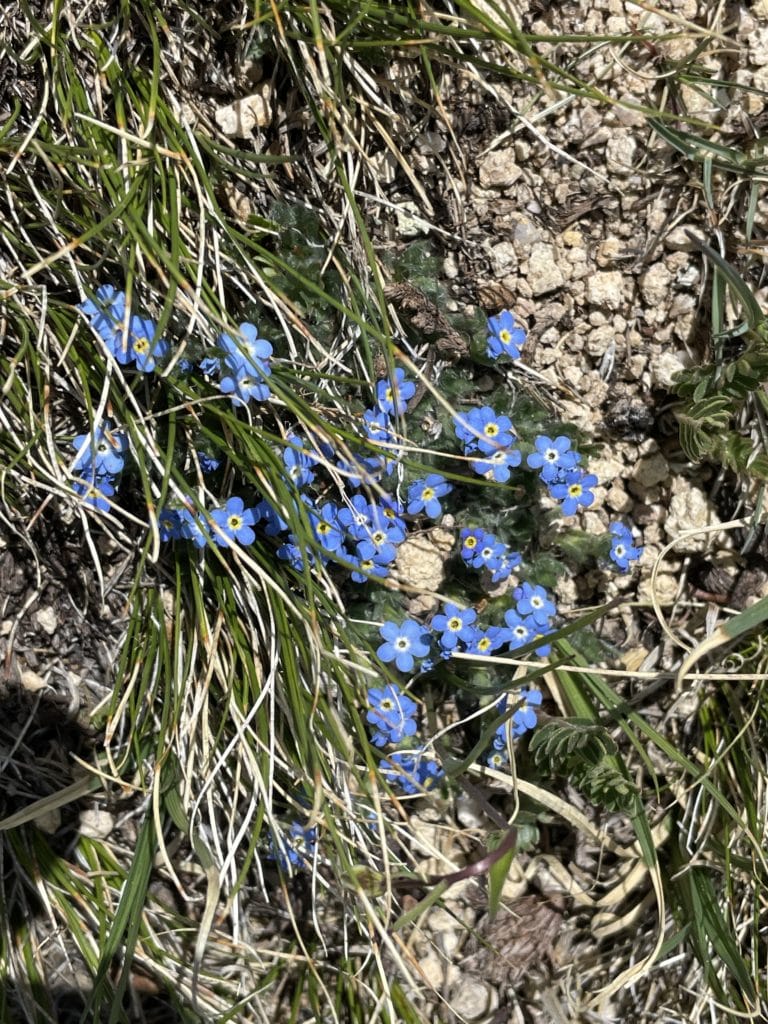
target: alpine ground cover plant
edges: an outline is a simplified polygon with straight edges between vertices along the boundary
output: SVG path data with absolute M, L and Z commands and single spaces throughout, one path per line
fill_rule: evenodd
M 372 405 L 362 409 L 356 431 L 339 452 L 329 437 L 320 441 L 299 422 L 292 423 L 273 453 L 282 475 L 282 493 L 222 494 L 209 505 L 190 489 L 160 509 L 158 518 L 161 543 L 187 543 L 202 553 L 211 546 L 243 553 L 256 546 L 300 574 L 324 572 L 339 588 L 387 586 L 397 568 L 399 549 L 425 522 L 439 520 L 450 506 L 456 520 L 467 521 L 464 500 L 471 500 L 471 479 L 456 472 L 450 447 L 421 473 L 404 458 L 397 441 L 408 426 L 407 406 L 417 387 L 399 367 L 376 383 Z M 557 608 L 549 591 L 535 579 L 535 567 L 503 538 L 478 526 L 461 526 L 454 539 L 459 562 L 473 573 L 448 584 L 457 593 L 428 617 L 390 619 L 378 625 L 379 645 L 367 644 L 389 683 L 369 688 L 363 700 L 373 746 L 388 749 L 379 763 L 383 780 L 406 796 L 416 795 L 446 779 L 420 721 L 419 681 L 428 676 L 432 687 L 444 686 L 449 662 L 454 683 L 466 670 L 461 655 L 492 659 L 523 651 L 544 659 L 552 653 L 548 636 L 557 630 Z M 585 471 L 569 437 L 535 432 L 529 439 L 508 415 L 486 405 L 456 410 L 451 429 L 473 471 L 498 495 L 506 484 L 519 492 L 533 511 L 537 496 L 529 476 L 536 471 L 544 492 L 567 518 L 593 502 L 597 477 Z M 220 332 L 214 347 L 183 367 L 185 382 L 203 388 L 214 386 L 232 402 L 233 410 L 271 401 L 273 345 L 253 323 L 242 322 L 237 332 Z M 72 468 L 88 476 L 90 491 L 82 492 L 83 479 L 72 486 L 96 510 L 117 509 L 119 476 L 124 473 L 129 446 L 126 434 L 106 420 L 73 440 L 76 457 Z M 118 346 L 119 322 L 141 326 L 142 339 L 155 338 L 154 324 L 127 309 L 125 294 L 103 285 L 80 308 L 110 357 L 142 374 L 160 373 L 171 348 L 165 339 L 130 360 Z M 505 764 L 509 743 L 535 728 L 542 692 L 526 686 L 487 703 L 489 714 L 514 710 L 489 738 L 488 764 L 497 768 Z M 487 356 L 517 358 L 525 335 L 508 310 L 489 320 Z M 641 555 L 626 524 L 613 523 L 601 544 L 602 563 L 626 571 Z M 234 453 L 209 447 L 197 460 L 205 475 L 219 473 Z M 285 853 L 278 836 L 269 845 L 283 871 L 302 867 L 308 860 Z M 486 591 L 494 594 L 490 607 L 497 621 L 481 622 L 470 602 Z M 301 822 L 292 822 L 289 836 L 303 835 Z M 271 412 L 268 403 L 261 414 L 262 430 Z M 312 849 L 323 841 L 313 826 Z M 230 473 L 230 487 L 236 484 L 237 472 Z M 458 684 L 472 693 L 467 678 Z

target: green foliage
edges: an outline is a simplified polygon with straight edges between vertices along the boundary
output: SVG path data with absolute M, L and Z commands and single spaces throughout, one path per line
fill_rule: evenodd
M 557 772 L 570 766 L 575 757 L 585 758 L 594 763 L 599 762 L 604 755 L 616 753 L 616 745 L 605 729 L 586 720 L 573 718 L 566 720 L 545 723 L 538 728 L 530 742 L 530 750 L 537 764 Z
M 693 462 L 709 461 L 722 465 L 736 473 L 762 480 L 768 479 L 768 453 L 763 439 L 751 443 L 737 422 L 756 418 L 749 415 L 750 408 L 761 416 L 754 403 L 767 410 L 765 386 L 768 381 L 768 325 L 764 314 L 747 284 L 734 268 L 717 252 L 691 234 L 692 239 L 712 265 L 713 360 L 677 373 L 674 389 L 683 401 L 675 413 L 679 423 L 681 448 Z M 733 330 L 723 331 L 725 290 L 743 313 L 743 322 Z
M 592 564 L 599 558 L 607 559 L 610 548 L 610 538 L 605 536 L 576 529 L 569 529 L 560 532 L 557 537 L 557 548 L 563 557 L 557 561 L 561 567 L 563 558 L 573 567 L 574 571 L 579 569 L 583 570 Z
M 316 212 L 299 204 L 275 201 L 270 208 L 270 217 L 277 231 L 277 239 L 273 249 L 290 267 L 290 273 L 281 267 L 273 265 L 268 272 L 270 286 L 273 291 L 283 294 L 293 302 L 302 318 L 324 346 L 330 345 L 339 325 L 339 315 L 328 300 L 330 296 L 340 302 L 343 296 L 340 277 L 335 267 L 327 258 L 331 242 L 319 216 Z M 244 313 L 256 322 L 264 323 L 264 309 L 260 304 L 253 308 L 246 308 Z M 279 338 L 281 332 L 275 331 L 272 336 Z M 315 287 L 306 287 L 310 281 Z
M 639 792 L 615 762 L 617 746 L 604 727 L 583 719 L 551 721 L 539 726 L 531 739 L 529 748 L 538 767 L 552 777 L 564 775 L 594 803 L 609 810 L 631 812 L 636 809 L 639 799 Z
M 435 303 L 445 294 L 441 279 L 441 259 L 430 242 L 426 240 L 418 240 L 410 244 L 388 261 L 390 272 L 394 281 L 407 283 L 422 291 Z M 445 308 L 444 303 L 441 309 Z
M 755 1002 L 756 993 L 748 962 L 727 917 L 723 914 L 723 907 L 730 905 L 722 896 L 722 880 L 710 869 L 700 864 L 690 865 L 683 841 L 677 837 L 671 846 L 669 882 L 672 904 L 680 920 L 689 926 L 687 939 L 704 971 L 707 983 L 722 1005 L 746 1012 Z M 717 969 L 718 960 L 727 966 L 728 983 L 723 984 Z M 735 1021 L 741 1018 L 741 1014 L 727 1014 L 730 1020 Z
M 754 395 L 764 405 L 763 394 L 757 395 L 768 381 L 768 331 L 763 324 L 756 330 L 747 332 L 747 346 L 737 357 L 710 362 L 681 372 L 676 376 L 675 389 L 678 395 L 686 401 L 675 411 L 679 422 L 681 446 L 690 460 L 698 462 L 707 460 L 719 463 L 738 473 L 747 473 L 760 479 L 768 479 L 768 454 L 755 449 L 755 445 L 734 428 L 734 420 Z

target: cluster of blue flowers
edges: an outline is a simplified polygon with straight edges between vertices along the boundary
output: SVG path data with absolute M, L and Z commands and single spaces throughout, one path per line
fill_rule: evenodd
M 95 427 L 91 433 L 76 436 L 73 445 L 76 455 L 71 469 L 79 476 L 73 485 L 75 492 L 82 496 L 84 502 L 103 511 L 107 510 L 111 504 L 109 500 L 116 492 L 119 477 L 123 470 L 125 462 L 125 454 L 128 449 L 128 440 L 124 433 L 113 430 L 111 422 L 105 419 L 102 424 Z
M 476 626 L 477 614 L 473 608 L 463 609 L 451 602 L 446 602 L 426 627 L 411 619 L 398 623 L 389 620 L 379 627 L 384 642 L 377 648 L 377 655 L 383 663 L 393 662 L 399 671 L 408 674 L 417 670 L 421 673 L 431 670 L 441 660 L 447 660 L 457 653 L 488 655 L 498 652 L 505 647 L 510 651 L 515 651 L 544 637 L 553 631 L 553 621 L 557 608 L 545 588 L 524 581 L 511 592 L 516 604 L 504 613 L 505 626 Z M 550 653 L 550 646 L 544 642 L 535 648 L 537 654 L 544 656 Z
M 487 758 L 487 763 L 490 767 L 498 769 L 504 766 L 509 760 L 508 746 L 510 739 L 516 739 L 535 728 L 538 722 L 537 710 L 541 705 L 543 697 L 540 691 L 524 687 L 518 693 L 515 709 L 511 717 L 499 726 L 493 738 L 491 752 Z M 505 694 L 495 707 L 500 715 L 506 712 L 509 700 Z
M 593 489 L 598 483 L 597 476 L 586 473 L 578 466 L 581 460 L 580 454 L 570 448 L 571 442 L 569 438 L 561 435 L 554 439 L 544 436 L 539 436 L 534 440 L 535 451 L 528 455 L 527 460 L 528 467 L 540 470 L 540 478 L 547 486 L 551 497 L 560 502 L 564 516 L 573 516 L 580 507 L 589 507 L 594 501 Z
M 223 395 L 230 395 L 233 406 L 246 406 L 251 401 L 266 401 L 271 393 L 265 379 L 271 375 L 269 360 L 273 352 L 271 342 L 259 337 L 258 330 L 252 323 L 240 323 L 239 335 L 235 338 L 224 332 L 217 337 L 216 352 L 203 360 L 199 366 L 206 375 L 219 378 L 219 388 Z
M 156 326 L 151 320 L 136 314 L 132 314 L 126 309 L 126 294 L 108 284 L 97 288 L 95 301 L 88 300 L 78 307 L 88 318 L 92 328 L 102 341 L 108 352 L 122 366 L 134 364 L 140 372 L 148 373 L 154 371 L 158 360 L 164 358 L 170 349 L 166 339 L 156 338 Z
M 477 527 L 465 527 L 460 530 L 461 557 L 466 566 L 488 573 L 492 585 L 505 581 L 523 560 L 520 553 L 512 551 L 504 542 L 497 540 L 496 536 Z
M 401 745 L 405 741 L 414 741 L 417 730 L 417 704 L 405 694 L 397 684 L 390 684 L 383 688 L 371 688 L 368 692 L 368 706 L 367 721 L 373 728 L 372 741 L 376 746 Z M 391 752 L 378 764 L 383 775 L 391 785 L 396 785 L 404 794 L 411 795 L 427 790 L 442 774 L 440 768 L 422 745 L 410 749 Z M 412 621 L 406 629 L 384 630 L 392 635 L 392 641 L 400 659 L 410 658 L 410 666 L 424 643 L 416 633 L 422 629 Z M 400 638 L 404 635 L 408 637 L 408 649 L 401 649 Z
M 219 507 L 205 509 L 192 496 L 159 512 L 160 539 L 197 546 L 246 547 L 262 538 L 298 572 L 319 565 L 334 565 L 356 584 L 387 578 L 417 517 L 437 520 L 453 487 L 440 473 L 431 472 L 407 485 L 403 502 L 381 484 L 399 466 L 402 419 L 417 389 L 399 367 L 375 385 L 373 404 L 361 413 L 359 446 L 340 453 L 329 442 L 313 434 L 289 433 L 281 450 L 288 501 L 257 494 L 230 497 Z M 421 675 L 459 654 L 492 655 L 529 646 L 542 657 L 551 651 L 546 638 L 555 628 L 556 606 L 545 588 L 522 579 L 514 588 L 502 624 L 480 625 L 474 608 L 447 601 L 426 626 L 412 619 L 382 623 L 377 658 L 404 674 Z M 487 405 L 457 413 L 452 426 L 474 473 L 491 483 L 506 485 L 515 470 L 533 470 L 567 517 L 592 504 L 597 478 L 581 469 L 581 457 L 567 437 L 535 436 L 532 451 L 521 443 L 511 419 Z M 379 769 L 392 786 L 409 795 L 426 791 L 442 776 L 441 769 L 418 738 L 418 703 L 392 681 L 367 691 L 367 717 L 373 744 L 385 752 Z M 196 368 L 238 408 L 270 400 L 273 346 L 247 321 L 233 334 L 221 333 Z M 168 355 L 169 346 L 152 321 L 129 311 L 124 293 L 107 284 L 80 307 L 110 356 L 122 366 L 151 374 Z M 106 511 L 117 489 L 129 446 L 126 434 L 105 419 L 90 432 L 74 438 L 74 488 L 85 502 Z M 521 554 L 480 526 L 461 527 L 457 545 L 464 565 L 479 572 L 486 587 L 508 580 L 523 562 Z M 519 693 L 514 711 L 495 736 L 489 764 L 503 764 L 508 742 L 534 727 L 542 693 L 527 688 Z M 518 359 L 526 335 L 509 310 L 488 320 L 487 357 Z M 288 835 L 272 852 L 282 868 L 305 866 L 315 854 L 316 831 L 294 822 Z M 623 573 L 642 555 L 627 526 L 610 524 L 610 560 Z M 219 470 L 224 456 L 212 451 L 196 452 L 203 474 Z M 340 476 L 346 484 L 337 502 L 319 499 Z M 188 374 L 196 369 L 188 360 L 177 365 Z M 501 715 L 507 708 L 506 696 L 495 706 Z M 309 527 L 298 536 L 296 523 Z
M 515 436 L 511 421 L 507 416 L 500 416 L 490 407 L 474 408 L 467 413 L 455 418 L 454 427 L 456 435 L 464 444 L 464 454 L 472 459 L 471 466 L 478 475 L 498 483 L 505 483 L 509 480 L 511 469 L 520 465 L 522 456 L 518 448 L 514 447 Z
M 554 628 L 556 606 L 545 588 L 524 581 L 511 592 L 515 604 L 504 612 L 504 625 L 477 626 L 477 612 L 472 608 L 463 609 L 451 602 L 446 602 L 426 627 L 409 618 L 400 623 L 388 621 L 379 626 L 383 643 L 377 648 L 377 655 L 383 663 L 393 663 L 398 670 L 406 674 L 431 671 L 440 660 L 448 660 L 458 653 L 474 654 L 490 656 L 505 649 L 514 652 L 541 639 L 542 643 L 534 648 L 537 655 L 548 656 L 551 647 L 544 639 Z M 416 717 L 417 705 L 394 684 L 383 690 L 375 688 L 369 691 L 369 723 L 377 726 L 372 741 L 378 745 L 411 743 L 417 730 Z M 513 719 L 513 736 L 519 736 L 536 724 L 519 708 Z M 431 784 L 440 776 L 437 767 L 431 767 L 424 781 Z M 531 691 L 526 707 L 540 702 L 538 691 Z M 417 764 L 426 765 L 421 746 L 415 753 Z M 498 763 L 498 744 L 494 741 L 493 763 Z M 398 780 L 395 772 L 391 781 Z
M 286 481 L 294 491 L 290 513 L 307 520 L 315 545 L 303 544 L 288 523 L 289 510 L 276 507 L 268 498 L 262 498 L 246 509 L 241 498 L 231 498 L 224 509 L 196 513 L 191 500 L 186 508 L 164 510 L 160 517 L 161 540 L 190 540 L 201 548 L 212 539 L 222 546 L 253 543 L 257 536 L 251 528 L 259 523 L 264 535 L 281 541 L 275 553 L 299 572 L 307 565 L 334 563 L 345 569 L 356 584 L 387 577 L 396 558 L 399 545 L 407 538 L 407 524 L 403 517 L 421 515 L 436 519 L 442 512 L 440 500 L 453 489 L 440 474 L 431 474 L 409 485 L 406 505 L 384 491 L 373 501 L 366 494 L 350 493 L 380 480 L 394 469 L 394 427 L 391 417 L 401 415 L 415 387 L 398 368 L 392 378 L 376 383 L 376 407 L 364 410 L 363 421 L 366 438 L 373 443 L 388 445 L 387 454 L 348 453 L 352 457 L 337 457 L 332 446 L 316 438 L 304 439 L 298 434 L 289 435 L 282 453 Z M 348 485 L 342 503 L 326 501 L 319 505 L 306 489 L 312 486 L 320 469 L 334 463 Z M 259 358 L 266 358 L 266 349 L 256 347 L 269 344 L 256 336 L 254 327 L 251 340 L 249 380 L 253 378 L 253 368 Z M 223 364 L 231 367 L 235 358 L 230 348 Z M 233 402 L 243 390 L 242 380 L 233 393 Z M 207 360 L 205 370 L 211 372 L 214 368 Z M 269 373 L 267 365 L 262 366 L 262 373 Z

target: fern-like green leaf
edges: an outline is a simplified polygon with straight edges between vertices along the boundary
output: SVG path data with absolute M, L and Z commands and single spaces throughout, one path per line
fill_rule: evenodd
M 601 760 L 604 756 L 615 753 L 617 748 L 614 741 L 603 727 L 582 719 L 568 719 L 549 722 L 539 727 L 532 738 L 529 748 L 534 757 L 536 764 L 554 774 L 569 774 L 576 760 L 593 764 Z
M 640 802 L 640 796 L 638 790 L 628 778 L 606 759 L 597 764 L 582 764 L 571 773 L 572 783 L 587 796 L 593 803 L 610 811 L 620 811 L 630 814 L 636 810 Z
M 680 437 L 680 444 L 687 457 L 694 462 L 699 462 L 714 453 L 718 444 L 718 439 L 712 436 L 704 426 L 691 420 L 677 410 L 676 415 L 679 421 Z

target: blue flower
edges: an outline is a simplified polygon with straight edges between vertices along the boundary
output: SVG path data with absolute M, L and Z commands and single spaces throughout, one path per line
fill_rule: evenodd
M 151 372 L 156 367 L 156 360 L 165 356 L 169 348 L 167 341 L 155 338 L 156 326 L 151 320 L 137 315 L 130 316 L 128 320 L 128 331 L 125 331 L 126 308 L 124 292 L 118 292 L 112 285 L 105 285 L 96 290 L 96 301 L 87 300 L 78 307 L 89 319 L 93 329 L 101 339 L 110 354 L 123 366 L 135 362 L 138 369 L 144 372 Z
M 178 510 L 163 508 L 158 516 L 158 523 L 160 540 L 164 542 L 181 539 L 181 518 Z
M 135 360 L 137 369 L 143 372 L 151 372 L 155 369 L 157 360 L 166 356 L 169 349 L 168 342 L 164 339 L 155 339 L 156 325 L 150 319 L 136 315 L 132 315 L 129 322 L 129 350 L 130 358 L 126 360 L 115 354 L 119 362 Z
M 564 482 L 552 484 L 548 488 L 553 498 L 562 502 L 562 511 L 565 516 L 573 516 L 580 506 L 589 507 L 594 501 L 594 495 L 591 490 L 599 483 L 597 477 L 593 474 L 585 474 L 578 467 L 565 472 Z
M 520 348 L 525 341 L 526 335 L 524 329 L 516 325 L 515 316 L 510 310 L 504 310 L 498 315 L 488 320 L 487 354 L 489 358 L 496 359 L 505 354 L 514 360 L 520 357 Z
M 394 661 L 398 669 L 403 672 L 409 672 L 413 670 L 415 658 L 424 658 L 429 652 L 429 635 L 420 624 L 412 620 L 406 619 L 401 625 L 391 621 L 384 622 L 380 628 L 380 633 L 385 642 L 377 648 L 377 655 L 384 662 Z
M 207 521 L 193 509 L 186 506 L 178 510 L 179 524 L 179 536 L 183 539 L 189 540 L 199 548 L 204 548 L 210 536 Z
M 247 405 L 250 400 L 263 401 L 267 400 L 271 394 L 269 386 L 261 379 L 258 372 L 250 373 L 243 367 L 238 367 L 236 371 L 221 378 L 219 385 L 220 390 L 223 394 L 230 395 L 233 406 Z
M 460 554 L 464 561 L 471 564 L 477 550 L 482 544 L 486 535 L 484 530 L 480 528 L 472 528 L 466 527 L 461 529 L 460 534 L 460 540 L 462 545 Z
M 305 828 L 298 822 L 293 822 L 290 827 L 288 835 L 282 834 L 277 841 L 272 843 L 270 852 L 281 870 L 288 871 L 289 867 L 300 868 L 306 868 L 314 858 L 316 852 L 317 838 L 317 828 Z
M 443 476 L 436 474 L 429 474 L 425 479 L 416 481 L 409 487 L 407 497 L 408 501 L 407 510 L 409 514 L 413 515 L 423 511 L 429 518 L 436 519 L 441 513 L 441 507 L 438 499 L 444 496 L 452 490 L 452 485 L 448 484 Z
M 507 548 L 501 557 L 498 567 L 491 571 L 491 582 L 494 584 L 507 579 L 515 568 L 521 563 L 522 558 L 519 553 L 511 551 Z
M 534 443 L 536 451 L 527 456 L 527 463 L 530 468 L 541 470 L 540 477 L 546 483 L 556 482 L 560 472 L 574 468 L 580 459 L 579 452 L 570 450 L 571 440 L 567 437 L 561 435 L 554 439 L 539 434 L 535 439 Z
M 125 293 L 117 290 L 111 285 L 102 285 L 97 289 L 95 301 L 87 300 L 77 307 L 89 318 L 92 328 L 101 339 L 109 351 L 118 358 L 117 349 L 122 347 L 123 326 L 126 312 L 125 301 Z M 127 362 L 127 359 L 119 359 L 120 362 Z
M 377 507 L 386 522 L 391 526 L 395 526 L 402 531 L 405 537 L 407 530 L 405 522 L 401 517 L 405 511 L 404 505 L 396 499 L 389 495 L 384 495 L 379 498 Z
M 511 719 L 513 736 L 518 737 L 534 729 L 537 723 L 537 713 L 536 708 L 542 704 L 542 695 L 540 691 L 525 687 L 520 690 L 519 699 L 523 702 L 515 711 Z
M 513 596 L 516 602 L 516 609 L 520 616 L 531 616 L 537 625 L 545 627 L 549 625 L 551 619 L 556 613 L 556 607 L 543 587 L 525 582 L 513 591 Z
M 356 546 L 356 554 L 347 558 L 355 566 L 351 574 L 351 579 L 358 583 L 365 583 L 371 578 L 382 579 L 389 575 L 387 564 L 371 544 L 364 542 L 359 542 Z
M 378 535 L 384 535 L 389 543 L 398 545 L 406 539 L 407 529 L 403 521 L 391 514 L 391 509 L 381 504 L 371 503 L 371 525 L 364 530 L 365 537 L 370 533 L 373 540 Z
M 221 361 L 219 357 L 214 356 L 210 356 L 202 359 L 198 365 L 201 372 L 208 376 L 215 376 L 219 374 L 221 367 Z
M 73 484 L 73 490 L 83 498 L 83 503 L 91 506 L 101 511 L 108 511 L 111 506 L 110 498 L 115 495 L 115 488 L 111 479 L 106 476 L 89 476 L 88 479 L 77 480 Z
M 610 558 L 622 572 L 627 572 L 629 568 L 629 563 L 638 560 L 644 551 L 643 547 L 634 547 L 631 531 L 623 523 L 615 522 L 608 527 L 611 534 L 611 548 L 609 554 Z
M 201 470 L 205 474 L 209 474 L 214 472 L 221 466 L 221 459 L 214 456 L 203 451 L 198 451 L 197 455 Z
M 542 637 L 551 631 L 548 626 L 542 626 L 537 623 L 532 616 L 523 616 L 515 609 L 508 609 L 505 613 L 505 621 L 507 626 L 506 635 L 510 650 L 514 651 Z M 536 654 L 545 657 L 550 653 L 551 645 L 544 644 L 534 649 Z
M 368 722 L 376 728 L 371 741 L 378 746 L 384 746 L 388 743 L 400 744 L 404 738 L 414 735 L 417 729 L 415 717 L 418 709 L 416 703 L 403 693 L 397 684 L 390 684 L 383 688 L 370 688 L 367 696 L 370 709 L 366 717 Z
M 379 564 L 388 565 L 396 559 L 396 547 L 386 539 L 386 535 L 382 531 L 378 531 L 369 538 L 358 542 L 356 546 L 357 556 L 364 561 L 373 561 Z
M 498 483 L 506 483 L 510 476 L 510 469 L 519 466 L 521 462 L 521 453 L 516 449 L 502 449 L 480 461 L 473 461 L 471 465 L 474 471 L 479 475 Z
M 525 687 L 520 690 L 518 697 L 520 704 L 509 719 L 501 724 L 496 730 L 492 743 L 493 751 L 504 755 L 501 760 L 495 759 L 492 764 L 492 755 L 487 760 L 488 764 L 498 768 L 507 761 L 506 752 L 508 737 L 508 730 L 511 731 L 512 738 L 518 738 L 526 732 L 534 729 L 537 724 L 537 709 L 542 703 L 542 692 Z M 505 713 L 507 706 L 507 697 L 505 696 L 497 703 L 496 710 L 501 714 Z
M 451 651 L 455 649 L 459 641 L 469 642 L 473 639 L 475 631 L 472 625 L 478 616 L 474 609 L 461 610 L 456 604 L 446 603 L 443 607 L 443 612 L 433 617 L 430 628 L 436 633 L 440 633 L 439 643 L 446 650 Z
M 224 332 L 217 338 L 217 346 L 224 354 L 224 360 L 228 368 L 237 376 L 242 375 L 259 378 L 269 376 L 272 372 L 267 362 L 274 351 L 270 342 L 258 337 L 258 329 L 251 323 L 241 323 L 239 336 L 235 338 Z
M 507 631 L 501 627 L 491 626 L 485 630 L 475 629 L 474 634 L 470 640 L 465 643 L 465 652 L 469 654 L 484 655 L 490 655 L 508 641 Z
M 356 494 L 349 498 L 347 505 L 339 509 L 338 516 L 338 522 L 351 537 L 358 540 L 367 535 L 368 528 L 372 527 L 373 519 L 373 511 L 374 507 L 364 494 Z
M 386 758 L 380 761 L 379 766 L 383 776 L 390 785 L 396 785 L 404 794 L 411 795 L 430 789 L 443 774 L 436 762 L 432 759 L 424 756 L 424 752 L 421 748 L 413 751 L 405 751 L 392 753 Z
M 474 408 L 467 413 L 454 417 L 454 427 L 457 437 L 465 443 L 465 454 L 471 454 L 478 451 L 484 454 L 491 454 L 502 448 L 510 447 L 515 439 L 510 418 L 498 415 L 491 407 Z
M 209 516 L 221 532 L 213 531 L 213 540 L 221 547 L 231 547 L 233 540 L 242 545 L 251 545 L 255 539 L 255 533 L 251 527 L 257 522 L 256 514 L 253 509 L 245 508 L 243 499 L 239 497 L 231 497 L 223 509 L 213 509 Z
M 327 502 L 318 510 L 311 509 L 309 513 L 310 522 L 315 538 L 327 552 L 335 552 L 342 548 L 344 540 L 344 536 L 338 520 L 338 508 L 333 502 Z
M 505 613 L 504 617 L 509 633 L 509 648 L 513 651 L 527 644 L 533 640 L 537 634 L 537 626 L 533 620 L 529 618 L 521 616 L 519 612 L 515 609 L 508 609 Z
M 495 570 L 499 569 L 502 561 L 507 551 L 506 545 L 498 541 L 493 534 L 484 533 L 479 543 L 474 549 L 468 562 L 473 568 Z
M 291 534 L 288 542 L 284 543 L 277 549 L 276 553 L 278 557 L 289 562 L 292 568 L 299 572 L 303 571 L 306 563 L 313 565 L 315 561 L 314 557 L 310 551 L 304 550 L 296 543 L 295 535 Z
M 395 414 L 402 415 L 406 410 L 408 400 L 415 394 L 416 387 L 414 383 L 406 380 L 404 370 L 398 367 L 395 371 L 394 380 L 386 379 L 379 381 L 376 386 L 376 403 L 379 411 L 391 415 Z
M 381 551 L 385 549 L 390 552 L 387 562 L 395 558 L 395 547 L 405 540 L 406 532 L 404 528 L 384 516 L 379 506 L 372 503 L 369 507 L 369 514 L 368 521 L 363 524 L 354 524 L 349 528 L 349 532 L 354 539 L 369 542 L 375 546 L 377 550 Z
M 291 447 L 287 447 L 283 450 L 282 458 L 287 471 L 287 477 L 299 488 L 306 486 L 314 480 L 315 475 L 311 468 L 318 462 L 315 458 L 304 451 Z M 301 444 L 300 438 L 288 437 L 287 442 L 294 444 Z
M 505 766 L 508 761 L 508 755 L 506 750 L 493 749 L 488 755 L 486 759 L 486 764 L 490 767 L 496 770 L 499 770 Z
M 93 475 L 98 476 L 113 476 L 119 474 L 124 468 L 124 454 L 128 448 L 128 440 L 124 434 L 113 432 L 109 421 L 104 421 L 103 425 L 98 426 L 89 434 L 82 434 L 75 437 L 73 447 L 77 454 L 73 466 L 74 470 L 89 478 Z
M 366 409 L 363 415 L 366 435 L 371 441 L 387 444 L 394 443 L 396 439 L 392 431 L 392 423 L 388 413 L 378 410 Z
M 254 511 L 257 516 L 257 520 L 264 522 L 263 530 L 266 535 L 270 537 L 274 537 L 288 530 L 290 525 L 267 499 L 263 499 L 256 504 Z
M 110 325 L 114 321 L 120 321 L 124 318 L 125 310 L 125 293 L 118 290 L 109 283 L 98 287 L 95 294 L 97 301 L 86 300 L 77 307 L 90 319 L 95 330 L 101 335 L 101 319 L 109 319 Z

